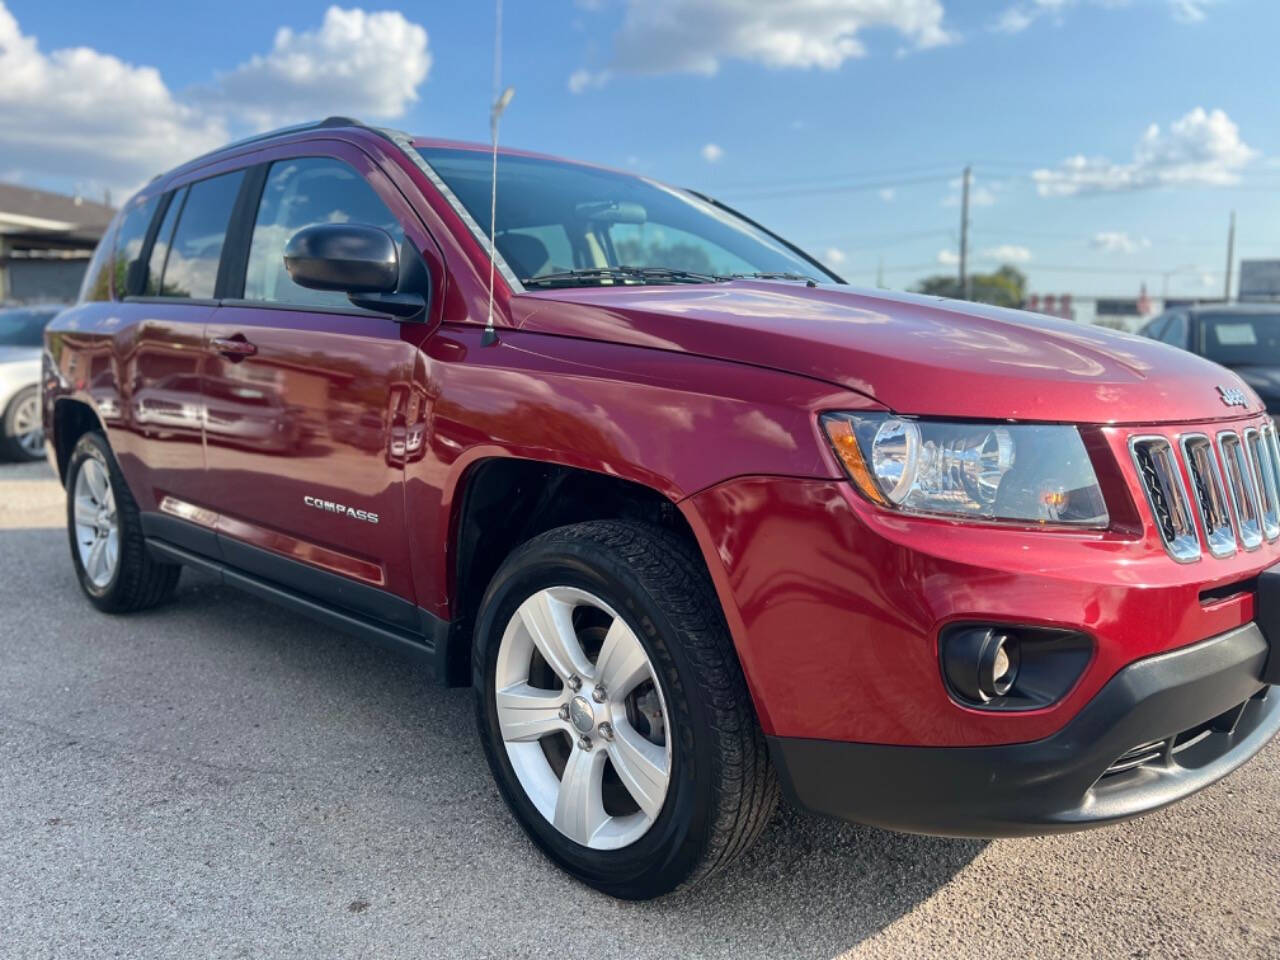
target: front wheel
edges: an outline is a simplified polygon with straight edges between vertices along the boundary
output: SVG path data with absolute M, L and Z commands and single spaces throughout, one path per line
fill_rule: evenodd
M 767 823 L 778 799 L 777 785 L 716 595 L 698 557 L 684 540 L 659 527 L 600 520 L 552 530 L 522 545 L 504 562 L 485 595 L 477 625 L 474 670 L 480 730 L 487 758 L 504 798 L 533 840 L 559 865 L 584 882 L 613 896 L 644 900 L 707 877 L 747 849 Z

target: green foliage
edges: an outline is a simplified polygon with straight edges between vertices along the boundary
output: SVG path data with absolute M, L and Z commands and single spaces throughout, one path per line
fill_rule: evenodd
M 1018 308 L 1023 304 L 1025 296 L 1026 276 L 1014 266 L 1006 264 L 990 274 L 971 274 L 969 279 L 970 291 L 970 300 L 1004 307 Z M 957 275 L 933 275 L 922 280 L 917 287 L 917 291 L 925 294 L 956 299 L 963 299 Z

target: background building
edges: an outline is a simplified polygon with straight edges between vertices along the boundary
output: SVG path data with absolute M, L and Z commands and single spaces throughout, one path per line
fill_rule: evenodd
M 114 214 L 113 207 L 81 198 L 8 184 L 0 184 L 0 303 L 27 303 L 74 300 L 90 256 Z

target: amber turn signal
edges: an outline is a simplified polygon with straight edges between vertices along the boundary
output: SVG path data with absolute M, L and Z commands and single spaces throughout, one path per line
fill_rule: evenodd
M 821 423 L 834 451 L 841 462 L 846 472 L 863 493 L 874 502 L 883 506 L 890 506 L 889 502 L 880 489 L 864 458 L 855 435 L 853 423 L 848 419 L 840 417 L 823 417 Z

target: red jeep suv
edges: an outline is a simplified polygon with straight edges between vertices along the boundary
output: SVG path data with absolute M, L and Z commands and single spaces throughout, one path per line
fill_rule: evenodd
M 780 793 L 805 809 L 884 827 L 942 835 L 991 836 L 1064 831 L 1126 819 L 1183 798 L 1247 761 L 1280 729 L 1280 599 L 1280 446 L 1258 398 L 1234 373 L 1158 342 L 980 305 L 851 288 L 793 245 L 710 197 L 640 177 L 529 154 L 418 138 L 337 118 L 239 142 L 157 178 L 125 205 L 94 256 L 78 303 L 46 333 L 42 406 L 49 454 L 66 486 L 71 559 L 88 599 L 105 612 L 139 611 L 169 597 L 185 564 L 356 635 L 426 658 L 441 683 L 474 685 L 481 740 L 501 794 L 535 843 L 574 877 L 618 897 L 647 898 L 710 875 L 744 852 L 769 820 Z

